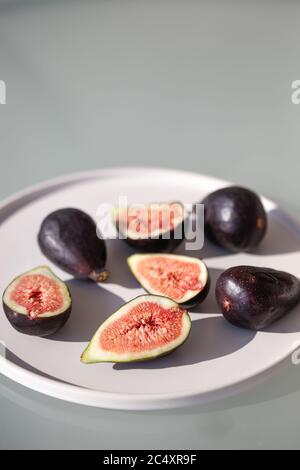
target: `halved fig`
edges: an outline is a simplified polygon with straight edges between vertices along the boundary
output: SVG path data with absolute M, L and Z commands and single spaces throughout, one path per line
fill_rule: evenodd
M 42 223 L 38 236 L 38 240 L 41 251 L 47 258 L 60 268 L 79 279 L 89 279 L 98 282 L 103 282 L 108 278 L 109 274 L 105 268 L 106 258 L 106 248 L 104 240 L 98 237 L 96 224 L 90 216 L 81 210 L 72 208 L 65 208 L 53 212 L 46 217 Z
M 180 307 L 177 303 L 165 297 L 145 295 L 136 298 L 124 305 L 107 319 L 98 329 L 81 357 L 81 361 L 85 363 L 110 362 L 129 362 L 150 360 L 167 354 L 176 349 L 184 343 L 190 333 L 191 321 L 188 312 Z
M 130 269 L 137 280 L 145 290 L 151 294 L 158 295 L 162 295 L 170 298 L 180 305 L 191 308 L 204 300 L 208 293 L 210 285 L 210 280 L 208 271 L 204 262 L 197 258 L 172 254 L 163 254 L 158 253 L 154 254 L 137 254 L 130 256 L 127 260 Z
M 172 202 L 170 203 L 134 204 L 133 205 L 115 210 L 115 221 L 116 227 L 122 238 L 132 247 L 138 251 L 153 252 L 171 252 L 181 243 L 184 238 L 184 234 L 185 222 L 188 216 L 187 212 L 182 204 L 178 202 Z
M 13 327 L 18 331 L 25 334 L 39 336 L 47 336 L 52 334 L 59 330 L 66 322 L 70 315 L 72 307 L 72 302 L 69 290 L 65 283 L 58 278 L 47 266 L 40 266 L 19 276 L 11 282 L 4 292 L 3 297 L 3 308 L 7 318 Z

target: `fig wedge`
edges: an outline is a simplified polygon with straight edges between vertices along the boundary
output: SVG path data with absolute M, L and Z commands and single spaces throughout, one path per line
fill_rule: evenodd
M 85 363 L 110 362 L 130 362 L 151 360 L 172 352 L 184 343 L 190 333 L 191 321 L 188 312 L 170 299 L 159 296 L 144 295 L 134 299 L 124 305 L 107 319 L 98 329 L 81 357 L 81 361 Z
M 188 218 L 188 214 L 183 205 L 178 202 L 172 202 L 168 203 L 135 204 L 119 209 L 115 209 L 114 216 L 116 227 L 121 237 L 124 241 L 138 252 L 171 252 L 181 243 L 184 238 L 185 222 Z
M 210 283 L 210 277 L 206 266 L 204 262 L 197 258 L 186 256 L 171 254 L 163 254 L 158 253 L 154 254 L 137 254 L 130 256 L 127 260 L 130 269 L 133 275 L 144 289 L 151 294 L 165 296 L 170 298 L 182 306 L 187 308 L 191 308 L 202 302 L 206 297 L 209 291 Z

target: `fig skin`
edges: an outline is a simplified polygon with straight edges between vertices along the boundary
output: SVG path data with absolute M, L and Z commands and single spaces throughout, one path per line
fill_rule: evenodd
M 300 281 L 294 276 L 288 273 L 268 268 L 255 267 L 249 266 L 238 266 L 229 269 L 222 273 L 218 279 L 216 285 L 216 298 L 224 316 L 233 325 L 253 330 L 260 330 L 267 327 L 293 309 L 300 301 Z
M 164 239 L 160 236 L 159 238 L 135 239 L 128 238 L 124 239 L 127 244 L 137 252 L 141 252 L 152 253 L 156 252 L 165 253 L 170 253 L 174 251 L 180 244 L 184 239 L 174 239 L 174 231 L 170 231 L 170 239 Z
M 208 238 L 218 245 L 232 252 L 239 252 L 248 251 L 254 248 L 261 242 L 265 235 L 267 230 L 267 215 L 260 199 L 253 191 L 239 186 L 231 186 L 216 191 L 208 195 L 202 202 L 205 206 L 205 232 Z
M 71 313 L 72 305 L 66 310 L 63 313 L 49 317 L 31 319 L 27 316 L 16 312 L 3 302 L 3 308 L 6 316 L 9 321 L 14 328 L 19 332 L 25 334 L 33 336 L 38 336 L 43 337 L 52 335 L 62 328 L 67 321 Z
M 42 223 L 38 236 L 38 243 L 43 254 L 58 267 L 67 272 L 76 278 L 85 280 L 90 279 L 96 282 L 100 282 L 105 281 L 110 274 L 104 269 L 107 257 L 105 241 L 97 237 L 97 228 L 95 222 L 89 215 L 78 209 L 72 208 L 65 208 L 53 212 L 46 217 Z

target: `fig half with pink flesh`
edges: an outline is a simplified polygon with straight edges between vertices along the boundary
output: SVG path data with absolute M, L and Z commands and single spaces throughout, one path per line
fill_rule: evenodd
M 168 203 L 134 204 L 127 207 L 116 209 L 114 213 L 115 224 L 121 238 L 134 249 L 139 252 L 171 252 L 184 240 L 185 224 L 188 219 L 188 214 L 183 205 L 178 202 L 172 202 Z
M 81 361 L 85 363 L 110 362 L 130 362 L 150 360 L 167 354 L 176 349 L 184 343 L 190 333 L 191 321 L 188 312 L 180 307 L 177 303 L 168 298 L 160 296 L 144 295 L 136 298 L 124 305 L 107 319 L 98 329 L 81 357 Z
M 180 305 L 189 308 L 194 307 L 205 299 L 208 293 L 210 285 L 210 280 L 208 271 L 204 262 L 198 258 L 171 254 L 165 254 L 157 253 L 155 254 L 136 254 L 129 257 L 127 261 L 130 269 L 137 280 L 144 289 L 151 294 L 156 295 L 162 295 L 170 298 Z
M 47 336 L 55 333 L 65 324 L 70 315 L 72 307 L 72 302 L 69 290 L 65 283 L 58 278 L 47 266 L 40 266 L 15 278 L 8 286 L 4 292 L 3 297 L 3 308 L 7 318 L 13 327 L 18 331 L 25 334 L 39 336 Z

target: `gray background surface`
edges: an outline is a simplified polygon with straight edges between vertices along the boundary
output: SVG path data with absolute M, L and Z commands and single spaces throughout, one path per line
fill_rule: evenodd
M 213 175 L 249 186 L 275 200 L 299 218 L 300 128 L 300 106 L 291 104 L 291 81 L 300 78 L 299 49 L 299 24 L 300 4 L 296 1 L 250 1 L 142 0 L 84 1 L 0 0 L 0 78 L 7 83 L 7 105 L 0 105 L 0 198 L 33 183 L 78 170 L 113 166 L 146 165 L 182 168 Z M 299 448 L 300 400 L 300 368 L 290 365 L 266 383 L 236 397 L 193 409 L 155 413 L 115 412 L 72 405 L 37 394 L 0 377 L 0 448 L 256 448 Z

